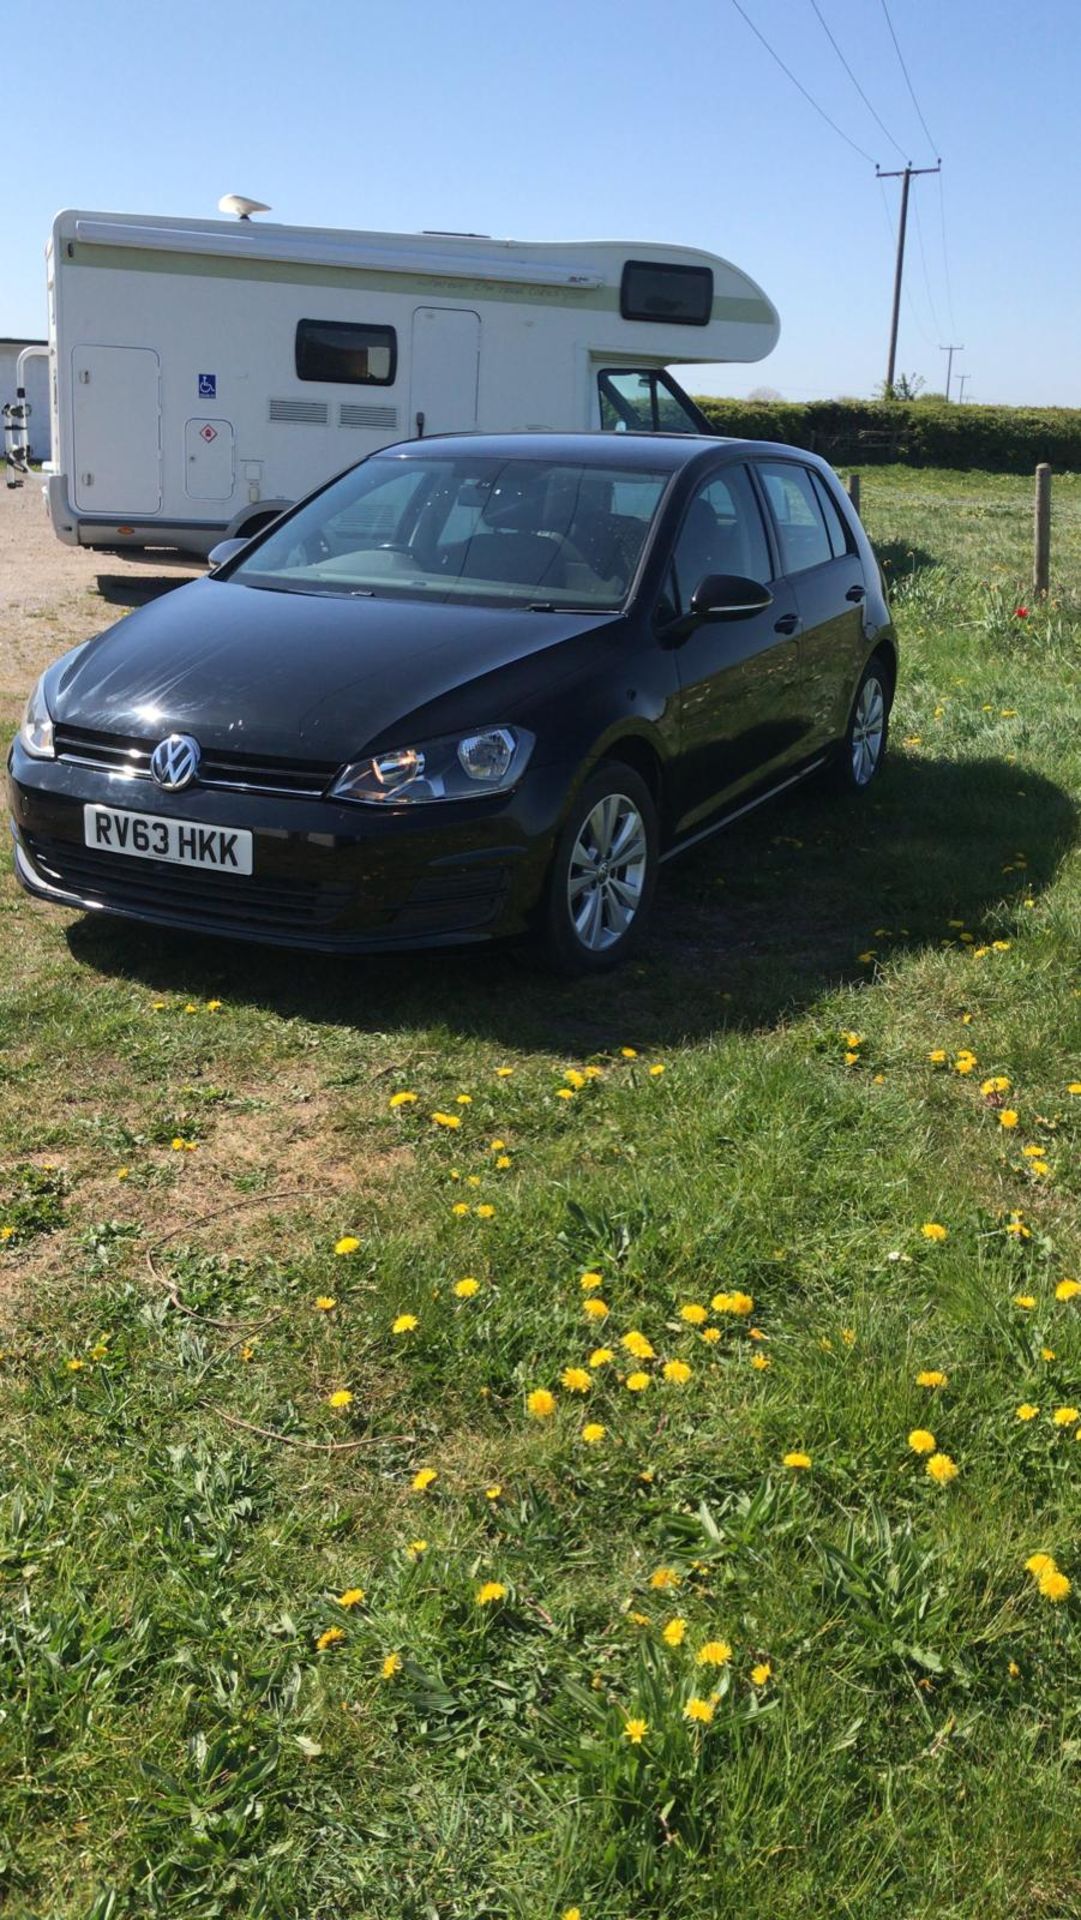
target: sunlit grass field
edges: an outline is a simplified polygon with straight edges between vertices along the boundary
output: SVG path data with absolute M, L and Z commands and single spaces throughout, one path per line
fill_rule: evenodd
M 44 910 L 0 882 L 0 1247 L 3 1498 L 0 1516 L 0 1879 L 12 1917 L 354 1920 L 809 1920 L 1052 1920 L 1081 1914 L 1081 1167 L 1081 893 L 1076 804 L 1081 777 L 1081 481 L 1055 479 L 1054 592 L 1039 606 L 1027 589 L 1030 483 L 968 474 L 868 470 L 862 512 L 893 580 L 903 668 L 889 771 L 865 808 L 804 791 L 664 870 L 653 944 L 625 976 L 567 988 L 494 954 L 333 963 L 145 932 Z

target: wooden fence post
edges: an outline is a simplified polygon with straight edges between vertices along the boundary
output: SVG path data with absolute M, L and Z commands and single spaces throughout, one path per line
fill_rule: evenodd
M 1048 592 L 1050 571 L 1051 505 L 1051 466 L 1047 463 L 1040 463 L 1035 470 L 1034 551 L 1033 587 L 1036 594 L 1043 595 Z
M 847 488 L 848 494 L 855 513 L 859 516 L 860 510 L 861 485 L 860 487 L 861 476 L 857 471 L 849 474 Z

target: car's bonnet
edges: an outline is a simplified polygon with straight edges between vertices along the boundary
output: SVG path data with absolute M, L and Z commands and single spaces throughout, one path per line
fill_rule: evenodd
M 192 733 L 207 747 L 274 756 L 299 755 L 324 762 L 348 760 L 411 716 L 448 697 L 448 725 L 457 725 L 462 701 L 454 693 L 496 671 L 522 665 L 509 679 L 535 683 L 541 669 L 537 656 L 610 620 L 603 614 L 535 614 L 524 610 L 279 593 L 206 578 L 177 590 L 130 616 L 76 652 L 50 679 L 49 696 L 56 722 L 148 739 L 175 731 Z M 467 726 L 515 717 L 511 713 L 465 712 L 460 717 Z

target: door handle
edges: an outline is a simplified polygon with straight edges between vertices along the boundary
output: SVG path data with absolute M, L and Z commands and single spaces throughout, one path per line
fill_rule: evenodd
M 847 601 L 857 603 L 863 600 L 866 595 L 866 589 L 863 584 L 857 583 L 848 589 L 845 597 Z
M 789 613 L 780 617 L 775 623 L 775 631 L 780 634 L 789 635 L 795 633 L 800 623 L 799 616 L 793 613 Z

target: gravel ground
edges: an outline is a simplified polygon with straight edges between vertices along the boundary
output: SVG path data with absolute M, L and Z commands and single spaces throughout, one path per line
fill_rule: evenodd
M 38 475 L 30 475 L 21 489 L 11 490 L 0 483 L 0 727 L 15 725 L 36 675 L 62 651 L 109 626 L 133 606 L 140 605 L 168 587 L 198 576 L 205 568 L 199 560 L 163 550 L 124 555 L 63 545 L 56 537 L 46 513 Z

